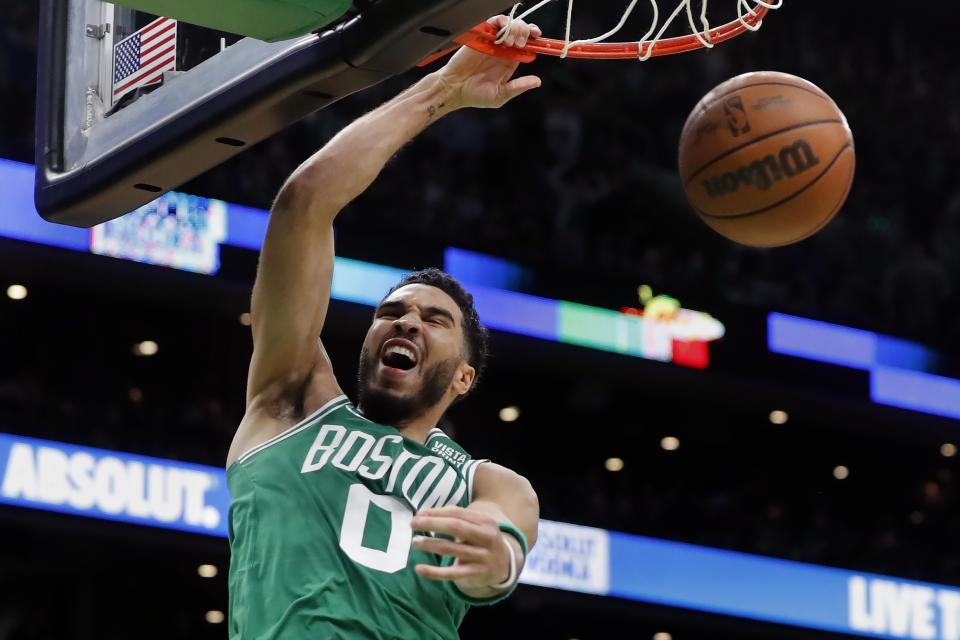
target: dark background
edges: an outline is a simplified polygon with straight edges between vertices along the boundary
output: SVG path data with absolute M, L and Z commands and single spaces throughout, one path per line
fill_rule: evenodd
M 950 7 L 921 20 L 845 2 L 789 0 L 759 31 L 709 51 L 644 63 L 541 60 L 532 65 L 545 87 L 500 111 L 459 112 L 436 125 L 400 153 L 375 185 L 337 220 L 338 254 L 406 268 L 439 264 L 444 246 L 460 246 L 512 259 L 534 271 L 528 292 L 610 308 L 636 305 L 635 287 L 644 282 L 726 322 L 730 336 L 714 346 L 712 370 L 703 372 L 495 333 L 489 375 L 470 400 L 452 409 L 445 427 L 475 455 L 494 459 L 528 476 L 540 495 L 543 518 L 958 586 L 956 462 L 939 454 L 940 444 L 956 439 L 957 422 L 868 404 L 866 374 L 764 354 L 764 316 L 770 308 L 912 339 L 955 355 L 960 348 L 958 291 L 960 80 L 949 44 Z M 247 309 L 257 256 L 225 247 L 221 275 L 210 278 L 0 240 L 0 284 L 26 283 L 31 293 L 23 302 L 0 297 L 0 431 L 215 465 L 221 464 L 241 413 L 251 337 L 236 318 Z M 692 106 L 711 88 L 732 75 L 761 68 L 795 73 L 827 90 L 848 116 L 857 144 L 857 175 L 848 203 L 828 228 L 798 245 L 767 251 L 736 246 L 707 229 L 686 206 L 675 168 L 678 134 Z M 226 608 L 226 543 L 218 540 L 2 507 L 0 513 L 0 638 L 224 637 L 224 626 L 205 623 L 204 611 Z M 522 586 L 508 603 L 469 614 L 461 637 L 646 638 L 666 629 L 676 638 L 823 637 L 827 635 Z M 335 104 L 185 186 L 182 191 L 267 208 L 287 174 L 349 121 L 387 99 L 424 72 L 418 70 Z M 32 163 L 37 3 L 12 0 L 0 21 L 0 156 Z M 363 307 L 334 301 L 324 338 L 344 388 L 352 395 L 357 354 L 371 311 Z M 582 8 L 584 32 L 598 32 L 617 17 Z M 144 338 L 157 341 L 161 351 L 152 359 L 132 356 L 131 346 Z M 521 420 L 505 425 L 496 416 L 505 405 L 520 406 Z M 218 565 L 219 576 L 203 581 L 195 570 L 204 561 Z M 766 418 L 772 409 L 788 410 L 790 422 L 776 427 Z M 603 461 L 614 455 L 626 461 L 622 473 L 606 472 Z M 678 452 L 662 451 L 659 439 L 670 434 L 682 442 Z M 842 482 L 831 474 L 840 463 L 852 473 Z

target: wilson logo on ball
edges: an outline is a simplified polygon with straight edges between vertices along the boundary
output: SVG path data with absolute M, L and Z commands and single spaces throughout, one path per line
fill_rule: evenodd
M 790 145 L 783 147 L 777 155 L 770 154 L 730 172 L 707 178 L 702 182 L 708 197 L 715 198 L 735 193 L 743 187 L 751 186 L 766 192 L 775 182 L 801 174 L 820 164 L 820 160 L 806 140 L 800 139 Z

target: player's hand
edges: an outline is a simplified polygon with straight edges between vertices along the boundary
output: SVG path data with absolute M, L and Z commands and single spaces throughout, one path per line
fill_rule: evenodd
M 534 75 L 525 76 L 511 80 L 520 63 L 484 54 L 463 46 L 438 73 L 439 79 L 450 88 L 453 94 L 452 99 L 455 107 L 499 108 L 517 96 L 541 85 L 541 79 Z M 516 19 L 508 36 L 501 45 L 522 48 L 530 37 L 538 37 L 543 35 L 537 26 Z M 507 16 L 499 15 L 487 21 L 501 29 L 508 21 Z
M 485 596 L 492 590 L 489 586 L 506 581 L 510 570 L 509 552 L 506 548 L 504 538 L 494 518 L 489 514 L 453 506 L 421 510 L 412 518 L 411 525 L 414 530 L 445 534 L 452 536 L 454 540 L 424 536 L 414 536 L 412 546 L 418 550 L 456 558 L 451 566 L 441 567 L 425 564 L 417 564 L 414 569 L 418 575 L 434 580 L 454 581 L 461 590 L 470 595 Z

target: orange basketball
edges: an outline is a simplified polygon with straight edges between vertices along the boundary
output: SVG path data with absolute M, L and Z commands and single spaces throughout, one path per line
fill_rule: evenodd
M 852 134 L 843 113 L 825 92 L 802 78 L 779 72 L 757 72 L 740 75 L 719 85 L 699 102 L 688 118 L 680 138 L 679 167 L 689 201 L 700 216 L 710 227 L 733 241 L 756 247 L 773 247 L 801 241 L 825 226 L 836 214 L 848 196 L 854 174 L 855 156 Z

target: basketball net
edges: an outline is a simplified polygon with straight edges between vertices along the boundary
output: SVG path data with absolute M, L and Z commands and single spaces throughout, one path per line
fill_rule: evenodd
M 508 21 L 500 30 L 488 22 L 478 25 L 455 40 L 458 44 L 467 46 L 487 54 L 523 62 L 531 62 L 539 54 L 556 56 L 561 58 L 624 59 L 632 58 L 644 61 L 654 57 L 708 48 L 749 31 L 757 31 L 769 10 L 780 9 L 783 0 L 736 0 L 737 18 L 717 27 L 712 27 L 708 18 L 708 0 L 699 0 L 699 12 L 694 7 L 694 0 L 681 0 L 662 23 L 658 0 L 649 0 L 653 13 L 651 24 L 641 38 L 626 42 L 609 42 L 611 38 L 621 31 L 637 6 L 640 0 L 630 0 L 618 23 L 605 33 L 591 38 L 571 39 L 575 0 L 567 0 L 567 7 L 564 38 L 560 39 L 541 37 L 530 38 L 523 48 L 503 46 L 519 20 L 531 21 L 528 18 L 543 8 L 561 0 L 542 0 L 518 14 L 522 2 L 514 5 L 508 16 Z M 684 12 L 690 30 L 687 35 L 667 38 L 663 36 Z M 422 64 L 432 61 L 452 51 L 449 49 L 429 57 Z

